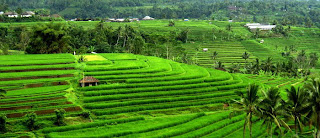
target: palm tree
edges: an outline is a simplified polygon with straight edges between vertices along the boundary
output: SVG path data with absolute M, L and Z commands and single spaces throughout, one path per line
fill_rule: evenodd
M 315 128 L 315 138 L 319 138 L 320 136 L 320 82 L 319 78 L 315 78 L 317 79 L 312 79 L 310 83 L 306 84 L 305 87 L 309 93 L 311 97 L 310 98 L 311 109 L 312 109 L 309 115 L 311 121 Z
M 211 58 L 213 61 L 213 63 L 216 58 L 218 54 L 216 51 L 214 51 L 211 56 Z
M 91 52 L 91 53 L 95 51 L 95 47 L 91 46 L 87 49 Z
M 212 59 L 215 60 L 218 54 L 218 52 L 214 51 L 211 56 Z
M 221 61 L 216 62 L 217 65 L 214 67 L 217 69 L 224 69 L 224 67 L 225 67 Z
M 245 122 L 243 128 L 244 126 L 243 133 L 243 137 L 245 138 L 246 126 L 250 127 L 249 128 L 250 134 L 250 138 L 252 138 L 252 118 L 254 114 L 255 114 L 257 109 L 257 105 L 259 102 L 259 98 L 258 93 L 257 95 L 259 89 L 259 85 L 253 84 L 248 86 L 245 96 L 242 92 L 241 95 L 241 99 L 238 101 L 234 101 L 240 106 L 239 109 L 234 111 L 233 113 L 236 112 L 246 112 Z
M 294 118 L 295 128 L 296 134 L 298 137 L 298 129 L 302 132 L 303 125 L 302 123 L 303 115 L 305 115 L 311 110 L 310 107 L 311 107 L 309 103 L 308 102 L 309 95 L 304 89 L 300 88 L 296 89 L 293 85 L 290 89 L 286 89 L 286 91 L 288 95 L 288 100 L 286 103 L 287 108 L 288 112 L 290 115 L 290 117 Z
M 257 74 L 259 73 L 260 69 L 260 62 L 258 58 L 256 58 L 256 61 L 253 66 L 253 72 Z
M 263 125 L 266 125 L 267 127 L 267 131 L 270 135 L 271 138 L 273 134 L 272 132 L 273 122 L 279 128 L 281 135 L 282 133 L 281 126 L 285 126 L 286 128 L 290 129 L 288 125 L 280 118 L 280 115 L 285 115 L 285 111 L 282 105 L 284 102 L 282 99 L 278 88 L 272 87 L 266 92 L 263 91 L 263 99 L 259 104 L 259 115 L 263 120 Z
M 249 59 L 250 55 L 249 53 L 245 52 L 244 52 L 242 56 L 243 60 L 244 58 L 247 64 L 247 59 Z
M 319 58 L 317 54 L 318 53 L 313 52 L 315 53 L 310 53 L 309 58 L 309 64 L 311 67 L 315 67 L 317 63 Z
M 272 58 L 270 57 L 268 57 L 263 66 L 263 70 L 266 72 L 271 72 L 274 67 L 273 63 L 272 62 Z

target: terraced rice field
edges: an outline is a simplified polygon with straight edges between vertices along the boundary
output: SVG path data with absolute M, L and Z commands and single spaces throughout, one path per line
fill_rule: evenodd
M 75 56 L 64 55 L 46 55 L 42 57 L 37 55 L 30 56 L 34 62 L 22 62 L 31 59 L 16 58 L 17 62 L 0 66 L 0 70 L 6 70 L 1 74 L 8 74 L 10 70 L 20 70 L 27 75 L 9 75 L 0 81 L 1 87 L 16 86 L 11 88 L 5 88 L 8 92 L 5 99 L 0 99 L 0 113 L 5 113 L 13 121 L 21 118 L 25 114 L 33 111 L 43 119 L 53 117 L 53 110 L 62 108 L 68 111 L 66 116 L 76 116 L 82 111 L 90 111 L 92 115 L 92 121 L 72 125 L 60 126 L 49 126 L 36 131 L 40 137 L 50 137 L 54 138 L 65 137 L 159 137 L 218 137 L 232 137 L 242 135 L 244 119 L 244 114 L 237 114 L 229 119 L 230 110 L 223 105 L 238 97 L 234 91 L 243 91 L 252 80 L 261 79 L 267 80 L 261 76 L 244 76 L 240 74 L 231 74 L 217 70 L 179 63 L 154 57 L 129 54 L 100 54 L 87 56 L 90 60 L 82 64 L 75 63 Z M 76 87 L 67 83 L 57 83 L 61 81 L 70 82 L 81 74 L 79 71 L 83 71 L 85 76 L 92 76 L 100 80 L 99 86 L 87 87 Z M 292 83 L 296 80 L 287 79 L 283 80 L 269 80 L 263 83 L 267 85 L 281 85 L 287 82 Z M 77 94 L 76 103 L 71 102 L 65 95 L 71 93 L 73 88 Z M 253 132 L 253 136 L 258 137 L 264 136 L 266 130 L 262 127 Z M 0 134 L 0 137 L 23 136 L 31 136 L 31 134 L 8 134 Z M 60 69 L 45 68 L 49 65 L 61 65 Z M 254 127 L 260 127 L 261 121 L 255 119 Z M 64 62 L 55 62 L 60 58 Z M 36 63 L 39 68 L 33 68 Z M 24 64 L 17 66 L 19 62 Z M 36 71 L 33 69 L 42 69 Z M 73 65 L 72 69 L 68 68 Z
M 80 107 L 67 100 L 65 90 L 71 88 L 68 81 L 74 79 L 75 67 L 75 59 L 72 55 L 66 54 L 56 54 L 54 55 L 16 55 L 0 56 L 0 88 L 7 91 L 6 97 L 4 99 L 0 99 L 0 114 L 6 114 L 9 119 L 12 120 L 19 119 L 29 112 L 34 112 L 41 116 L 49 116 L 55 111 L 53 110 L 62 108 L 69 112 L 81 111 Z
M 287 94 L 285 90 L 290 88 L 292 86 L 298 87 L 303 85 L 303 84 L 305 80 L 302 78 L 298 78 L 280 77 L 264 75 L 244 75 L 242 76 L 247 77 L 251 80 L 255 82 L 259 82 L 261 84 L 266 88 L 274 87 L 278 87 L 279 88 L 281 92 L 281 96 L 285 99 L 287 98 Z
M 187 49 L 188 54 L 195 58 L 195 62 L 199 64 L 201 66 L 212 68 L 216 63 L 216 62 L 220 61 L 227 67 L 231 66 L 233 64 L 239 64 L 243 65 L 247 62 L 249 62 L 253 61 L 256 57 L 248 51 L 246 49 L 240 42 L 221 42 L 217 41 L 212 43 L 207 43 L 201 44 L 199 48 L 200 49 L 198 52 L 194 49 L 196 48 L 191 48 Z M 248 58 L 246 62 L 242 57 L 242 56 L 244 52 L 248 52 L 250 55 L 249 60 Z M 216 51 L 218 54 L 215 60 L 213 59 L 212 58 L 212 53 Z M 203 52 L 204 47 L 205 48 L 209 48 L 207 52 Z
M 157 138 L 166 137 L 210 137 L 210 138 L 214 137 L 218 138 L 223 137 L 232 137 L 232 135 L 241 135 L 244 115 L 237 115 L 230 119 L 228 118 L 229 112 L 216 112 L 206 114 L 202 113 L 198 114 L 180 115 L 176 115 L 168 117 L 157 117 L 153 119 L 133 118 L 131 120 L 127 119 L 119 120 L 111 120 L 108 122 L 120 122 L 116 125 L 110 125 L 98 127 L 85 127 L 79 128 L 79 126 L 70 127 L 58 128 L 44 129 L 43 132 L 47 134 L 48 137 L 53 137 L 57 138 L 62 137 L 129 137 L 159 137 Z M 260 136 L 265 133 L 263 128 L 258 131 L 253 132 L 253 136 Z M 260 127 L 261 122 L 258 122 L 253 126 Z
M 87 110 L 91 111 L 95 116 L 95 122 L 78 125 L 59 127 L 53 127 L 45 128 L 39 131 L 49 137 L 172 137 L 205 136 L 210 137 L 216 133 L 222 136 L 228 136 L 233 130 L 237 130 L 242 128 L 243 115 L 236 115 L 233 119 L 228 119 L 229 111 L 221 111 L 225 102 L 238 98 L 233 91 L 240 90 L 244 91 L 247 84 L 239 76 L 216 70 L 208 69 L 202 67 L 183 64 L 154 57 L 150 57 L 128 54 L 98 54 L 107 60 L 94 61 L 87 61 L 84 70 L 85 76 L 92 76 L 100 80 L 100 86 L 79 88 L 81 95 L 82 106 Z M 221 129 L 229 128 L 230 125 L 230 129 L 220 134 Z M 209 113 L 200 113 L 205 111 Z

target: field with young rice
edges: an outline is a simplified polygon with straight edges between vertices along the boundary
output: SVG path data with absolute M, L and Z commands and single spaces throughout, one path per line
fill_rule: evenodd
M 54 109 L 65 109 L 68 115 L 70 115 L 81 111 L 82 109 L 71 101 L 67 99 L 65 90 L 70 89 L 70 82 L 75 79 L 74 76 L 77 71 L 75 59 L 71 54 L 62 54 L 48 55 L 42 54 L 44 55 L 14 55 L 0 56 L 0 89 L 5 90 L 6 92 L 5 97 L 0 99 L 0 114 L 4 114 L 7 116 L 9 123 L 18 124 L 10 127 L 11 131 L 19 130 L 19 124 L 22 124 L 24 117 L 27 113 L 35 112 L 39 118 L 50 118 L 54 116 Z M 0 137 L 4 136 L 12 137 L 9 135 L 0 135 Z
M 85 55 L 85 62 L 79 63 L 75 61 L 80 57 L 67 54 L 43 55 L 18 55 L 0 56 L 0 59 L 4 61 L 0 66 L 0 87 L 7 91 L 5 98 L 0 99 L 0 114 L 6 114 L 9 119 L 9 123 L 23 122 L 25 114 L 32 112 L 36 113 L 41 121 L 52 120 L 55 116 L 54 109 L 66 109 L 67 120 L 77 119 L 83 110 L 91 112 L 91 119 L 87 121 L 81 118 L 74 123 L 68 123 L 64 126 L 46 125 L 35 131 L 39 137 L 51 137 L 55 138 L 62 137 L 232 137 L 242 135 L 244 119 L 244 114 L 236 114 L 229 118 L 231 112 L 226 105 L 235 99 L 239 99 L 235 92 L 244 92 L 249 83 L 258 82 L 265 87 L 276 86 L 284 90 L 293 84 L 298 85 L 304 81 L 300 79 L 288 78 L 264 75 L 250 75 L 232 74 L 218 70 L 179 63 L 155 57 L 129 54 L 111 54 Z M 80 87 L 78 81 L 83 75 L 96 77 L 100 81 L 98 86 L 86 87 Z M 260 126 L 262 122 L 254 118 L 253 126 L 262 128 L 253 132 L 253 136 L 262 138 L 265 134 L 265 128 Z M 33 136 L 33 133 L 14 133 L 18 128 L 12 127 L 8 133 L 0 135 L 0 137 L 23 136 Z

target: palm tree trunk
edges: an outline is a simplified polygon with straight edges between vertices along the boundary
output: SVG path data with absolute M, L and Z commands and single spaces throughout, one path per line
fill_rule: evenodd
M 245 120 L 243 131 L 243 138 L 245 138 L 246 128 L 246 122 Z
M 247 120 L 248 112 L 245 118 L 244 126 L 243 131 L 243 138 L 245 138 L 246 130 L 247 121 L 249 120 Z
M 295 115 L 295 127 L 296 135 L 298 136 L 297 123 L 297 117 Z
M 273 135 L 272 130 L 272 124 L 271 122 L 270 131 L 270 138 L 272 138 Z
M 250 138 L 252 138 L 252 113 L 250 113 L 249 122 L 249 128 L 250 134 Z

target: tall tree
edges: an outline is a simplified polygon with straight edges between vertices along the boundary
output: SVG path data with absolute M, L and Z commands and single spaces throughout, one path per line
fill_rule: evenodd
M 246 63 L 247 63 L 247 59 L 249 59 L 250 55 L 248 52 L 244 52 L 242 56 L 243 60 L 244 58 Z
M 67 33 L 67 28 L 65 24 L 55 23 L 52 22 L 48 24 L 41 24 L 34 27 L 33 28 L 33 33 L 32 40 L 29 46 L 26 51 L 28 52 L 26 53 L 39 54 L 60 53 L 70 52 L 72 48 L 69 45 L 70 36 Z
M 298 135 L 298 128 L 302 133 L 303 125 L 303 118 L 311 109 L 310 103 L 308 101 L 309 95 L 304 89 L 300 88 L 300 87 L 296 89 L 294 86 L 291 86 L 291 88 L 286 90 L 288 97 L 288 99 L 286 103 L 287 108 L 290 115 L 290 117 L 294 119 L 296 135 Z
M 269 89 L 268 90 L 267 92 L 263 91 L 262 90 L 263 95 L 263 99 L 259 104 L 259 115 L 262 120 L 263 118 L 263 126 L 264 124 L 267 128 L 267 130 L 270 135 L 271 138 L 273 134 L 272 132 L 273 126 L 274 123 L 279 129 L 281 134 L 282 134 L 282 132 L 281 126 L 285 126 L 283 127 L 290 129 L 289 127 L 281 117 L 281 115 L 285 115 L 286 114 L 285 109 L 283 105 L 284 101 L 282 99 L 278 88 L 273 87 Z
M 272 62 L 272 58 L 270 57 L 269 56 L 262 66 L 264 71 L 267 72 L 271 72 L 274 68 L 274 66 Z
M 241 93 L 241 99 L 238 101 L 234 101 L 240 106 L 238 110 L 235 110 L 235 112 L 244 112 L 246 113 L 244 126 L 243 131 L 243 137 L 245 138 L 246 127 L 248 126 L 249 128 L 250 134 L 250 138 L 252 138 L 252 117 L 256 114 L 257 108 L 259 101 L 258 91 L 259 89 L 259 85 L 253 84 L 251 84 L 247 89 L 246 93 L 245 94 Z
M 308 83 L 304 86 L 310 94 L 311 97 L 310 100 L 309 99 L 312 109 L 308 117 L 310 117 L 310 121 L 311 121 L 315 129 L 315 138 L 319 138 L 320 136 L 320 82 L 319 78 L 314 78 L 316 79 L 312 79 L 311 82 Z

